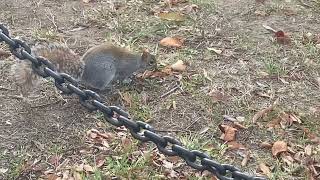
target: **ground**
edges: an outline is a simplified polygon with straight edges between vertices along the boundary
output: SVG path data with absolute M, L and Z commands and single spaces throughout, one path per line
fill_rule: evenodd
M 320 46 L 320 2 L 316 0 L 309 1 L 297 0 L 205 0 L 171 1 L 139 0 L 131 1 L 75 0 L 41 1 L 29 0 L 3 0 L 0 6 L 1 21 L 9 28 L 12 36 L 22 38 L 31 45 L 42 41 L 66 43 L 76 53 L 83 54 L 88 48 L 106 41 L 139 52 L 143 48 L 147 48 L 157 56 L 158 64 L 164 66 L 173 64 L 181 59 L 187 66 L 187 70 L 166 76 L 145 78 L 142 83 L 137 83 L 130 86 L 121 85 L 122 102 L 109 100 L 108 103 L 122 106 L 136 119 L 147 121 L 158 131 L 178 138 L 189 148 L 205 151 L 218 162 L 231 164 L 250 174 L 264 175 L 272 179 L 319 179 L 320 144 L 319 135 L 320 105 L 320 62 L 319 58 Z M 0 179 L 52 179 L 72 177 L 76 179 L 103 179 L 114 177 L 121 179 L 162 179 L 170 178 L 193 179 L 210 178 L 210 173 L 202 173 L 189 169 L 182 160 L 164 156 L 158 153 L 152 144 L 141 144 L 130 136 L 126 129 L 113 127 L 104 122 L 101 113 L 90 113 L 83 108 L 75 96 L 59 96 L 51 80 L 43 81 L 41 86 L 29 97 L 28 103 L 20 97 L 10 71 L 15 58 L 2 55 L 0 59 L 0 107 L 0 165 Z M 176 36 L 184 39 L 183 46 L 178 48 L 159 46 L 160 39 Z M 159 13 L 171 12 L 184 14 L 185 19 L 176 22 L 177 15 L 170 21 L 159 18 Z M 267 30 L 263 24 L 285 32 L 290 42 L 282 42 L 280 37 Z M 175 87 L 179 83 L 182 87 L 164 97 L 160 97 Z M 7 47 L 2 43 L 1 48 L 7 52 Z

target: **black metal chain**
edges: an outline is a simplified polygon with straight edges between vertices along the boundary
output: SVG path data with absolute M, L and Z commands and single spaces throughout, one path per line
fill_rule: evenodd
M 18 58 L 22 60 L 29 60 L 32 64 L 32 68 L 36 74 L 44 78 L 49 77 L 53 78 L 55 82 L 55 86 L 65 94 L 74 94 L 78 95 L 80 103 L 87 109 L 90 111 L 99 111 L 103 113 L 106 121 L 117 127 L 124 126 L 129 130 L 133 137 L 143 142 L 151 141 L 155 144 L 160 152 L 169 156 L 178 156 L 185 160 L 188 165 L 197 170 L 201 171 L 208 170 L 221 180 L 264 180 L 267 178 L 254 176 L 242 172 L 237 168 L 231 165 L 225 164 L 221 164 L 213 160 L 206 154 L 197 150 L 189 150 L 183 147 L 179 141 L 169 136 L 163 136 L 156 134 L 152 126 L 141 121 L 135 121 L 130 118 L 128 113 L 120 108 L 115 106 L 108 106 L 104 104 L 100 97 L 96 92 L 89 90 L 83 90 L 79 87 L 77 82 L 74 78 L 67 74 L 57 72 L 54 65 L 49 60 L 42 58 L 33 56 L 31 53 L 31 48 L 24 41 L 10 37 L 8 29 L 4 25 L 0 24 L 0 42 L 5 42 L 10 48 L 11 53 Z

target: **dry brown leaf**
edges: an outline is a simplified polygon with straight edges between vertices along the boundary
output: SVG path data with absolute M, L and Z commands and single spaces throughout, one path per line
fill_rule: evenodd
M 151 77 L 154 78 L 161 78 L 172 75 L 173 73 L 172 68 L 171 70 L 171 66 L 166 66 L 166 67 L 162 69 L 159 71 L 160 70 L 156 71 L 148 71 L 148 70 L 143 73 L 144 74 L 140 74 L 136 77 L 144 79 Z
M 183 40 L 182 38 L 176 37 L 165 37 L 167 38 L 163 38 L 160 42 L 160 46 L 161 45 L 165 47 L 180 47 L 182 46 L 184 41 Z
M 224 103 L 228 102 L 229 98 L 229 96 L 224 94 L 224 93 L 218 90 L 211 90 L 213 91 L 209 92 L 209 96 L 211 96 L 213 100 L 213 101 L 217 102 L 221 102 Z
M 184 15 L 178 12 L 161 12 L 163 13 L 159 13 L 159 17 L 163 20 L 174 21 L 181 22 L 186 20 L 184 19 L 186 19 Z
M 246 147 L 241 144 L 235 141 L 229 141 L 231 142 L 227 142 L 228 146 L 229 151 L 230 150 L 241 149 L 246 149 L 244 148 Z
M 126 92 L 122 94 L 121 97 L 122 99 L 125 103 L 125 105 L 131 107 L 132 103 L 132 99 L 129 93 L 127 92 Z
M 242 167 L 246 166 L 248 162 L 249 161 L 251 156 L 250 157 L 250 153 L 251 152 L 247 151 L 244 158 L 241 163 Z
M 271 177 L 271 172 L 269 167 L 264 163 L 260 163 L 259 165 L 259 169 L 261 170 L 263 174 L 269 177 Z
M 60 177 L 55 174 L 48 174 L 48 175 L 44 177 L 48 180 L 56 180 Z
M 287 114 L 289 113 L 284 112 L 283 113 L 282 112 L 280 116 L 281 120 L 280 125 L 285 128 L 287 125 L 290 126 L 294 123 L 296 123 L 301 124 L 301 120 L 295 115 L 291 113 Z
M 190 4 L 192 5 L 188 5 L 183 8 L 183 11 L 187 12 L 185 13 L 190 13 L 194 11 L 197 12 L 199 10 L 199 6 L 195 4 Z
M 94 168 L 91 166 L 87 164 L 88 165 L 83 165 L 83 169 L 87 172 L 94 172 Z
M 56 168 L 58 166 L 60 161 L 62 157 L 62 155 L 53 155 L 48 159 L 50 160 L 48 160 L 50 164 L 54 165 Z
M 97 159 L 96 162 L 96 167 L 98 167 L 98 168 L 104 165 L 105 161 L 105 159 L 103 158 L 99 159 Z
M 182 60 L 178 60 L 177 62 L 171 65 L 172 70 L 177 71 L 185 71 L 187 66 L 186 65 Z
M 285 153 L 281 154 L 281 157 L 284 162 L 288 165 L 291 166 L 293 164 L 294 160 L 290 154 L 289 153 L 283 154 Z
M 260 145 L 260 147 L 267 148 L 272 148 L 272 144 L 271 144 L 268 142 L 262 142 Z
M 283 152 L 287 152 L 288 149 L 287 144 L 286 142 L 282 141 L 277 141 L 273 144 L 272 148 L 272 152 L 273 156 L 276 156 Z
M 121 140 L 121 142 L 122 146 L 126 148 L 130 148 L 132 145 L 132 140 L 126 137 L 122 137 Z
M 220 130 L 223 132 L 223 133 L 220 138 L 221 139 L 223 139 L 225 141 L 234 141 L 235 139 L 237 129 L 234 128 L 227 125 L 219 125 Z
M 273 104 L 266 108 L 261 110 L 254 115 L 252 119 L 252 122 L 255 124 L 257 121 L 259 119 L 266 115 L 268 113 L 272 111 L 277 104 L 278 100 L 276 100 Z

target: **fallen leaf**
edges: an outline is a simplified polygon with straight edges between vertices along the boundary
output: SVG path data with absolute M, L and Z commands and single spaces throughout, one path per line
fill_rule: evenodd
M 132 145 L 132 140 L 126 137 L 122 137 L 121 140 L 121 145 L 126 148 L 130 148 Z
M 60 177 L 55 174 L 48 174 L 48 175 L 44 177 L 48 180 L 56 180 Z
M 289 153 L 285 154 L 283 154 L 285 153 L 281 154 L 281 157 L 284 162 L 289 166 L 291 166 L 293 164 L 294 160 Z
M 73 172 L 73 176 L 74 180 L 82 180 L 81 174 L 78 172 Z
M 94 0 L 81 0 L 85 3 L 89 3 L 93 1 Z
M 212 82 L 212 80 L 209 76 L 206 70 L 204 68 L 203 70 L 203 74 L 205 78 L 211 82 Z
M 76 165 L 73 167 L 75 171 L 82 172 L 84 169 L 84 165 L 82 164 L 78 165 Z
M 167 38 L 163 38 L 160 42 L 160 46 L 161 45 L 165 47 L 180 47 L 182 46 L 184 41 L 183 40 L 182 38 L 176 37 L 165 37 Z
M 228 146 L 229 151 L 230 150 L 241 149 L 245 149 L 245 146 L 235 141 L 229 141 L 231 142 L 227 142 Z
M 279 154 L 283 152 L 286 152 L 288 150 L 287 143 L 283 141 L 277 141 L 273 144 L 272 148 L 272 152 L 273 156 L 277 156 Z
M 131 107 L 132 103 L 132 99 L 129 93 L 127 92 L 125 92 L 125 93 L 121 95 L 122 100 L 125 102 L 125 105 Z
M 281 118 L 279 117 L 277 117 L 275 118 L 266 125 L 267 126 L 269 130 L 274 128 L 279 127 L 281 120 Z
M 83 169 L 87 172 L 94 172 L 94 170 L 92 166 L 88 165 L 83 165 Z
M 227 125 L 219 125 L 219 128 L 223 133 L 220 138 L 221 139 L 223 139 L 225 141 L 234 141 L 235 139 L 237 129 L 234 128 Z
M 185 17 L 183 14 L 176 12 L 162 12 L 164 13 L 159 13 L 159 17 L 163 20 L 174 21 L 180 22 L 185 21 L 186 18 Z
M 276 100 L 273 104 L 266 108 L 259 111 L 253 116 L 252 121 L 254 124 L 256 123 L 258 119 L 262 118 L 264 116 L 268 113 L 272 111 L 277 104 L 278 100 Z
M 269 167 L 264 163 L 260 163 L 259 165 L 259 169 L 261 170 L 263 174 L 269 177 L 271 177 L 271 172 Z
M 223 51 L 219 49 L 211 48 L 207 47 L 208 50 L 211 51 L 215 52 L 215 53 L 220 55 L 222 52 Z
M 306 155 L 311 156 L 312 154 L 312 145 L 307 145 L 305 148 L 305 153 Z
M 70 172 L 71 171 L 67 170 L 63 172 L 62 179 L 70 179 L 69 176 L 70 178 L 69 174 L 70 176 Z
M 48 160 L 50 164 L 54 165 L 56 168 L 58 166 L 60 161 L 62 157 L 62 155 L 53 155 L 48 159 L 50 160 Z
M 280 30 L 276 32 L 275 31 L 275 35 L 276 41 L 280 44 L 285 44 L 283 45 L 290 44 L 291 40 L 289 36 L 281 30 Z
M 185 13 L 190 13 L 194 11 L 195 12 L 197 12 L 199 10 L 199 6 L 195 4 L 190 4 L 192 5 L 188 5 L 183 8 L 183 11 L 187 12 Z
M 103 158 L 99 159 L 97 159 L 96 162 L 96 167 L 98 167 L 98 168 L 104 165 L 105 161 L 105 159 Z
M 160 70 L 156 71 L 148 71 L 148 70 L 144 72 L 144 73 L 139 76 L 139 75 L 136 77 L 144 79 L 151 77 L 154 78 L 161 78 L 172 75 L 173 73 L 172 68 L 171 70 L 171 66 L 166 66 L 166 67 L 162 69 L 159 71 Z
M 272 144 L 271 144 L 268 142 L 262 142 L 260 145 L 260 147 L 267 148 L 272 148 Z
M 211 96 L 214 101 L 217 102 L 221 102 L 225 103 L 229 100 L 229 96 L 226 95 L 222 92 L 218 90 L 211 90 L 213 91 L 209 92 L 209 96 Z
M 177 62 L 171 65 L 172 70 L 177 71 L 185 71 L 187 66 L 185 64 L 182 60 L 178 60 Z
M 250 153 L 251 152 L 247 151 L 244 158 L 241 163 L 242 168 L 243 167 L 246 166 L 248 162 L 250 159 Z

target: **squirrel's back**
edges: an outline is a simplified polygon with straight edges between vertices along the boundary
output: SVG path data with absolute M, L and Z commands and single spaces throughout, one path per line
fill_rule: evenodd
M 109 86 L 113 82 L 117 80 L 121 81 L 129 76 L 141 67 L 141 56 L 134 54 L 123 48 L 117 47 L 110 44 L 101 44 L 103 45 L 96 46 L 90 49 L 83 55 L 82 60 L 85 64 L 83 74 L 81 79 L 84 84 L 93 88 L 97 89 L 102 90 Z

